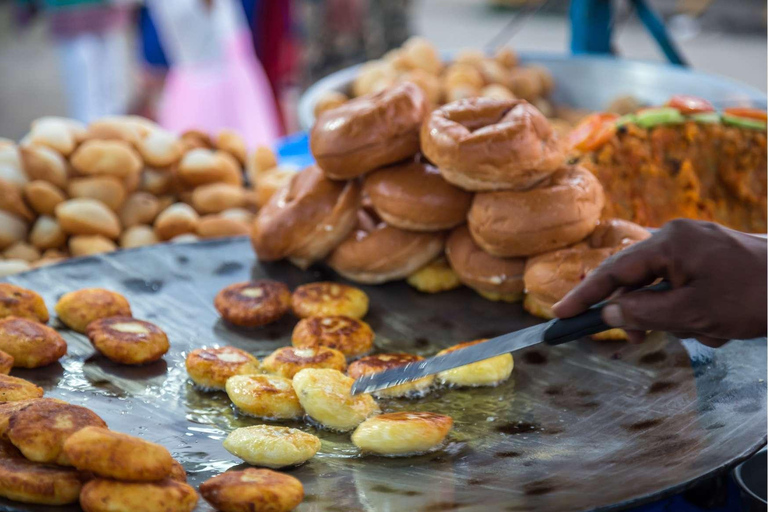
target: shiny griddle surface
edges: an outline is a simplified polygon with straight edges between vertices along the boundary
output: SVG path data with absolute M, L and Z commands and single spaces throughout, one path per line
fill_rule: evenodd
M 347 436 L 319 431 L 324 447 L 308 464 L 291 471 L 306 487 L 301 511 L 396 510 L 422 511 L 467 510 L 564 511 L 627 506 L 660 497 L 743 458 L 764 442 L 766 431 L 766 340 L 734 343 L 717 351 L 657 334 L 649 343 L 635 347 L 623 343 L 583 341 L 556 348 L 536 347 L 516 354 L 513 377 L 500 387 L 469 390 L 440 390 L 420 400 L 381 401 L 383 411 L 426 410 L 450 414 L 456 422 L 445 450 L 406 460 L 360 456 Z M 92 408 L 113 428 L 163 444 L 185 465 L 193 486 L 239 463 L 220 444 L 230 429 L 261 422 L 234 414 L 225 393 L 200 393 L 187 382 L 183 359 L 192 348 L 228 343 L 262 356 L 288 343 L 295 318 L 248 332 L 223 325 L 212 305 L 213 296 L 225 285 L 253 278 L 270 277 L 294 285 L 334 277 L 321 271 L 302 272 L 286 264 L 257 265 L 247 239 L 235 239 L 187 245 L 165 245 L 76 260 L 7 279 L 42 293 L 50 309 L 63 292 L 99 285 L 127 295 L 136 317 L 155 322 L 168 333 L 172 348 L 163 360 L 144 367 L 120 367 L 95 354 L 84 336 L 63 330 L 70 352 L 59 364 L 40 370 L 14 370 L 13 374 L 44 385 L 47 395 Z M 367 320 L 377 333 L 377 346 L 383 350 L 405 350 L 427 355 L 453 343 L 504 333 L 537 322 L 515 305 L 488 302 L 467 289 L 431 296 L 418 293 L 403 282 L 376 287 L 364 287 L 372 302 Z M 0 501 L 1 510 L 77 510 L 73 507 L 37 507 Z M 313 432 L 308 425 L 286 423 Z M 202 500 L 197 510 L 211 510 Z

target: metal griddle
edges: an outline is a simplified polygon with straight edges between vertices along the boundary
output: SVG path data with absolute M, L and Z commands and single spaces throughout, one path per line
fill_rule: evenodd
M 317 457 L 290 472 L 304 483 L 306 498 L 299 511 L 378 511 L 505 510 L 526 511 L 615 510 L 658 499 L 737 463 L 766 442 L 766 339 L 737 342 L 717 351 L 658 333 L 642 346 L 584 340 L 552 349 L 538 347 L 516 354 L 512 378 L 500 387 L 469 390 L 440 390 L 423 399 L 380 401 L 383 411 L 425 410 L 452 414 L 456 424 L 445 449 L 416 458 L 361 457 L 346 435 L 318 432 L 324 444 Z M 12 374 L 43 385 L 47 395 L 92 408 L 113 428 L 165 445 L 184 465 L 194 486 L 240 462 L 222 448 L 222 440 L 232 428 L 261 422 L 235 414 L 224 393 L 201 393 L 187 382 L 184 356 L 195 347 L 230 344 L 262 356 L 288 343 L 295 320 L 292 316 L 259 330 L 237 330 L 221 322 L 212 304 L 214 295 L 225 285 L 253 278 L 274 278 L 294 287 L 305 282 L 336 278 L 323 270 L 303 272 L 287 264 L 258 264 L 246 238 L 199 243 L 162 245 L 70 261 L 7 278 L 11 282 L 39 291 L 51 309 L 61 293 L 98 285 L 127 295 L 136 317 L 157 323 L 168 333 L 172 348 L 162 361 L 142 367 L 119 367 L 95 353 L 84 336 L 63 329 L 70 353 L 58 364 L 39 370 L 14 370 Z M 466 288 L 437 295 L 423 295 L 402 282 L 364 288 L 372 300 L 367 320 L 377 333 L 376 347 L 384 351 L 404 350 L 427 355 L 453 343 L 509 332 L 538 322 L 516 305 L 488 302 Z M 0 511 L 72 511 L 78 507 L 39 507 L 0 501 Z M 285 423 L 315 433 L 313 428 L 301 423 Z M 202 499 L 197 511 L 212 510 Z

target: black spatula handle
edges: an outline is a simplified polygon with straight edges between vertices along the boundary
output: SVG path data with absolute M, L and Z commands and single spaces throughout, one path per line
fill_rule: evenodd
M 607 300 L 594 305 L 587 311 L 579 315 L 569 318 L 556 320 L 544 333 L 544 342 L 551 345 L 557 345 L 584 337 L 590 335 L 606 331 L 612 328 L 603 322 L 601 315 L 603 307 L 611 301 Z M 654 285 L 642 289 L 642 291 L 648 291 L 659 292 L 671 290 L 671 284 L 667 281 L 662 281 Z

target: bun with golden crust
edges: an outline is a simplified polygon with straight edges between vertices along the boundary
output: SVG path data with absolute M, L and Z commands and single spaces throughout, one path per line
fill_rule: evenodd
M 550 307 L 562 298 L 582 281 L 587 274 L 599 266 L 605 259 L 635 243 L 650 237 L 650 233 L 640 226 L 628 221 L 615 219 L 601 221 L 590 237 L 574 246 L 538 255 L 529 259 L 525 267 L 524 281 L 527 294 L 524 308 L 534 315 L 546 318 L 554 318 Z
M 311 166 L 294 176 L 287 186 L 279 190 L 259 212 L 254 221 L 251 236 L 252 244 L 259 258 L 264 261 L 272 261 L 290 257 L 298 266 L 307 267 L 313 262 L 323 258 L 347 237 L 356 224 L 356 214 L 360 200 L 360 186 L 353 182 L 335 182 L 326 178 L 317 166 Z
M 484 98 L 469 98 L 450 103 L 432 112 L 425 121 L 421 130 L 421 142 L 422 152 L 435 163 L 446 180 L 464 189 L 476 191 L 499 190 L 520 190 L 530 188 L 543 180 L 562 165 L 565 157 L 565 148 L 543 114 L 532 105 L 523 100 Z
M 452 228 L 464 222 L 472 200 L 471 194 L 445 181 L 437 168 L 425 162 L 410 161 L 377 170 L 365 178 L 364 193 L 368 195 L 377 214 L 389 225 L 403 229 L 415 231 L 440 231 Z
M 523 276 L 525 265 L 525 258 L 498 258 L 483 251 L 473 240 L 466 226 L 461 226 L 452 231 L 446 243 L 446 254 L 451 265 L 463 284 L 473 289 L 486 298 L 493 300 L 509 302 L 516 302 L 522 299 L 524 291 Z
M 500 257 L 513 257 L 528 256 L 562 248 L 582 240 L 595 229 L 605 202 L 602 186 L 593 174 L 581 167 L 561 167 L 547 180 L 535 188 L 527 191 L 501 191 L 476 194 L 468 216 L 468 225 L 473 238 L 478 245 L 489 254 Z
M 360 210 L 359 215 L 360 219 L 356 230 L 334 250 L 327 261 L 328 265 L 345 278 L 361 283 L 376 284 L 405 278 L 434 259 L 443 251 L 445 234 L 441 232 L 415 232 L 402 230 L 374 220 L 367 212 Z
M 409 158 L 419 151 L 419 129 L 422 121 L 427 112 L 427 101 L 421 89 L 412 83 L 404 82 L 378 92 L 356 98 L 334 109 L 322 113 L 310 132 L 310 147 L 315 160 L 329 178 L 342 180 L 354 178 L 374 169 Z

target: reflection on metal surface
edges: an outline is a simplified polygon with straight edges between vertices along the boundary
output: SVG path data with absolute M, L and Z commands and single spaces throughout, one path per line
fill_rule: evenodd
M 382 411 L 431 411 L 451 415 L 456 422 L 444 450 L 409 459 L 362 457 L 346 435 L 320 431 L 304 423 L 283 423 L 321 436 L 323 446 L 315 458 L 289 472 L 304 482 L 307 499 L 299 510 L 409 510 L 424 512 L 449 509 L 565 511 L 591 509 L 652 499 L 741 459 L 764 442 L 766 429 L 766 340 L 733 343 L 720 350 L 687 351 L 680 341 L 657 333 L 645 345 L 581 341 L 554 348 L 535 346 L 516 353 L 512 379 L 496 388 L 441 389 L 419 400 L 381 400 Z M 163 444 L 186 466 L 192 486 L 241 462 L 224 450 L 222 440 L 234 428 L 263 422 L 236 414 L 223 392 L 201 392 L 188 382 L 183 360 L 189 351 L 201 346 L 234 345 L 261 357 L 289 343 L 294 317 L 255 330 L 233 329 L 221 322 L 213 306 L 213 296 L 226 285 L 248 279 L 270 277 L 295 285 L 334 277 L 322 269 L 303 272 L 286 264 L 256 265 L 246 238 L 189 245 L 163 245 L 68 262 L 12 277 L 8 280 L 41 292 L 50 308 L 61 293 L 88 286 L 102 286 L 127 295 L 136 317 L 156 323 L 168 333 L 172 348 L 163 360 L 143 367 L 122 367 L 96 355 L 84 336 L 63 330 L 70 352 L 59 364 L 36 370 L 14 370 L 14 374 L 44 386 L 48 395 L 92 408 L 113 428 Z M 487 302 L 466 288 L 428 297 L 401 283 L 365 288 L 371 299 L 371 310 L 366 319 L 377 333 L 376 344 L 381 351 L 412 351 L 426 356 L 457 342 L 491 337 L 538 323 L 517 305 Z M 41 511 L 54 509 L 0 501 L 0 509 Z M 197 510 L 211 511 L 202 501 Z

